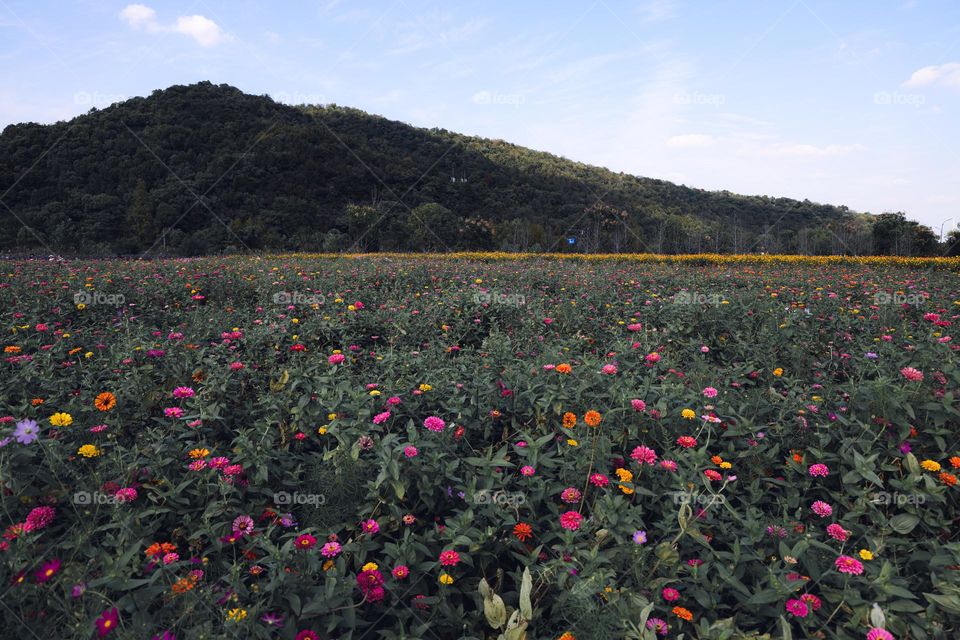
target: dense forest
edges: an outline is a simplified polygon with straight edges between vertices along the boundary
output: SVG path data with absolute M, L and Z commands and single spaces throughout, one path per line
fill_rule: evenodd
M 933 231 L 893 212 L 875 216 L 815 202 L 707 191 L 611 171 L 495 140 L 466 136 L 439 129 L 421 129 L 343 106 L 282 105 L 265 96 L 248 95 L 231 86 L 207 83 L 175 86 L 52 125 L 24 124 L 8 126 L 0 136 L 0 249 L 4 253 L 55 251 L 74 255 L 187 255 L 254 250 L 365 251 L 391 250 L 440 251 L 460 249 L 522 251 L 782 252 L 816 254 L 868 254 L 933 255 L 941 250 Z

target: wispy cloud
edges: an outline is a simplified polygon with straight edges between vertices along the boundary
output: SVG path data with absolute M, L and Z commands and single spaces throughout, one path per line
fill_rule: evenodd
M 914 72 L 904 86 L 912 88 L 928 86 L 944 86 L 954 88 L 960 88 L 960 62 L 951 62 L 940 65 L 932 65 L 921 68 Z
M 149 33 L 174 32 L 191 38 L 202 47 L 213 47 L 230 41 L 234 38 L 223 30 L 216 22 L 202 15 L 179 16 L 173 24 L 165 25 L 158 21 L 156 11 L 151 7 L 141 4 L 129 4 L 119 14 L 119 18 L 127 24 L 132 29 L 145 31 Z

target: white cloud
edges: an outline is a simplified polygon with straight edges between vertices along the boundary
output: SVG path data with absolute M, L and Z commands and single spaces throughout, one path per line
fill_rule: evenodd
M 714 136 L 703 134 L 683 134 L 670 137 L 667 141 L 667 146 L 675 148 L 695 148 L 709 146 L 715 143 L 717 140 Z
M 182 16 L 178 17 L 173 30 L 184 35 L 191 37 L 199 44 L 204 47 L 211 47 L 231 40 L 230 36 L 224 32 L 214 21 L 201 15 L 194 15 L 190 16 Z
M 676 17 L 678 10 L 676 0 L 649 0 L 639 6 L 639 10 L 645 22 L 658 22 Z
M 148 28 L 159 26 L 156 21 L 156 14 L 155 10 L 147 6 L 140 4 L 130 4 L 120 12 L 119 17 L 126 22 L 131 27 L 135 29 Z
M 151 33 L 169 31 L 190 37 L 203 47 L 212 47 L 232 40 L 232 36 L 226 33 L 212 20 L 201 15 L 180 16 L 172 26 L 165 26 L 156 19 L 156 12 L 153 8 L 140 4 L 132 4 L 127 6 L 120 12 L 119 17 L 130 27 L 136 30 L 144 30 Z
M 915 87 L 939 85 L 960 88 L 960 62 L 952 62 L 941 65 L 933 65 L 921 68 L 913 73 L 908 81 L 903 85 L 906 87 Z

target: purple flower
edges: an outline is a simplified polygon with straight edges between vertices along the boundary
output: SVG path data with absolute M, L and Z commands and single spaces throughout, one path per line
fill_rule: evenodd
M 16 425 L 16 428 L 13 434 L 18 443 L 27 445 L 33 443 L 38 439 L 39 429 L 37 422 L 29 419 L 19 421 Z

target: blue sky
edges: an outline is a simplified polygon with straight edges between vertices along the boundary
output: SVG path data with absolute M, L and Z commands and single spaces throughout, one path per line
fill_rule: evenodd
M 709 189 L 810 199 L 872 212 L 900 210 L 935 229 L 955 227 L 960 218 L 960 2 L 953 0 L 746 1 L 636 0 L 436 2 L 415 0 L 288 2 L 146 0 L 139 4 L 101 0 L 0 0 L 0 126 L 21 121 L 52 122 L 173 84 L 210 80 L 285 101 L 349 105 L 417 125 L 497 138 L 613 169 Z

